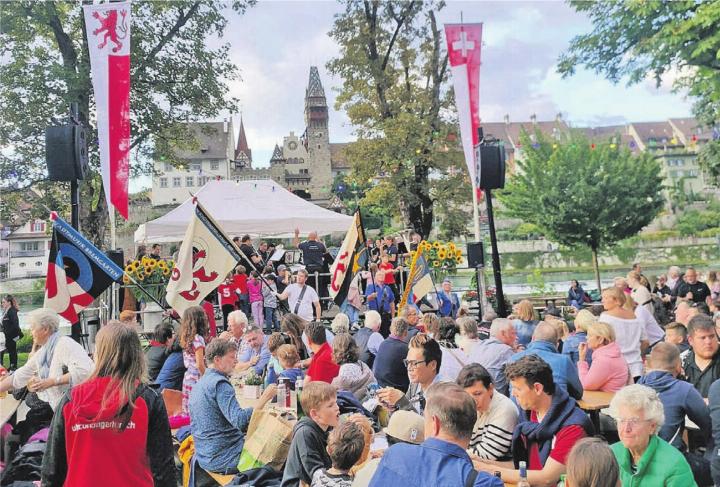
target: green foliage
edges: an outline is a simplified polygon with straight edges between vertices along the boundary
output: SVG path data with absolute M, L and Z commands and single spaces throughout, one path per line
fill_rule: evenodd
M 706 211 L 689 210 L 678 216 L 676 226 L 681 235 L 686 236 L 695 236 L 706 230 L 720 227 L 720 212 L 715 208 L 712 207 Z
M 556 293 L 555 287 L 546 283 L 543 275 L 540 269 L 534 269 L 532 274 L 527 276 L 527 282 L 532 288 L 532 296 L 544 296 Z
M 29 330 L 24 330 L 22 338 L 18 340 L 17 344 L 17 352 L 23 352 L 28 353 L 31 351 L 33 340 L 32 336 Z
M 394 215 L 399 215 L 406 226 L 414 229 L 427 237 L 432 227 L 435 208 L 441 213 L 445 224 L 441 231 L 448 237 L 463 231 L 458 222 L 462 211 L 460 203 L 444 201 L 450 193 L 442 190 L 432 191 L 437 184 L 431 183 L 430 174 L 444 176 L 452 165 L 461 169 L 464 165 L 457 137 L 447 135 L 456 133 L 455 120 L 444 114 L 451 112 L 453 101 L 446 88 L 448 73 L 444 40 L 435 16 L 444 6 L 443 2 L 425 1 L 389 2 L 346 0 L 344 12 L 336 17 L 330 36 L 340 45 L 340 55 L 327 64 L 328 71 L 344 79 L 335 107 L 346 111 L 359 139 L 345 150 L 347 157 L 353 167 L 353 180 L 372 182 L 373 187 L 366 192 L 362 205 L 382 204 Z M 461 200 L 467 201 L 472 194 L 466 193 Z M 391 197 L 379 199 L 380 193 Z
M 660 166 L 653 156 L 645 153 L 635 156 L 627 149 L 608 142 L 592 144 L 579 133 L 571 133 L 563 140 L 548 139 L 539 130 L 532 135 L 521 133 L 520 142 L 524 148 L 522 160 L 517 163 L 518 169 L 510 179 L 505 190 L 498 194 L 508 216 L 536 225 L 546 237 L 568 247 L 586 246 L 595 253 L 637 233 L 654 219 L 662 207 Z
M 229 44 L 220 42 L 206 43 L 211 36 L 222 39 L 227 23 L 225 16 L 227 3 L 210 0 L 174 0 L 158 2 L 132 1 L 131 96 L 132 149 L 137 150 L 131 162 L 133 173 L 150 173 L 152 164 L 151 156 L 172 156 L 171 146 L 193 143 L 183 124 L 189 120 L 207 119 L 237 108 L 237 100 L 229 96 L 227 81 L 238 78 L 238 70 L 229 57 Z M 0 52 L 4 66 L 0 73 L 0 146 L 13 149 L 0 153 L 0 181 L 3 188 L 26 187 L 46 178 L 44 131 L 46 126 L 65 122 L 70 102 L 78 102 L 81 115 L 86 117 L 95 110 L 90 77 L 89 57 L 80 3 L 60 1 L 18 1 L 0 3 Z M 81 213 L 83 232 L 98 243 L 102 242 L 108 215 L 97 171 L 81 185 L 82 197 Z M 97 143 L 90 143 L 88 148 L 93 171 L 99 167 Z M 254 0 L 231 2 L 233 11 L 243 12 Z M 94 120 L 89 120 L 90 142 L 97 139 Z M 52 186 L 65 188 L 65 183 L 47 183 Z
M 641 1 L 593 2 L 574 0 L 570 3 L 575 9 L 591 19 L 593 26 L 592 32 L 578 36 L 573 39 L 569 50 L 560 57 L 559 70 L 564 76 L 572 75 L 579 66 L 583 66 L 616 82 L 626 78 L 631 85 L 652 77 L 659 86 L 665 74 L 675 78 L 673 86 L 676 90 L 686 90 L 695 101 L 694 112 L 703 125 L 710 127 L 720 121 L 720 58 L 717 54 L 720 50 L 720 2 L 687 0 L 668 1 L 654 0 Z M 701 148 L 698 161 L 717 184 L 720 177 L 720 140 L 711 140 Z

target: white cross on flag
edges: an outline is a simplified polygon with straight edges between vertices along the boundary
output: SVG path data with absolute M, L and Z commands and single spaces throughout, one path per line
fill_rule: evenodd
M 478 129 L 480 125 L 479 108 L 479 95 L 482 33 L 482 22 L 472 24 L 445 24 L 445 30 L 447 45 L 461 132 L 461 136 L 466 163 L 474 188 L 479 188 L 479 172 L 475 160 L 473 147 L 479 143 L 478 134 Z
M 128 193 L 130 130 L 130 29 L 131 13 L 130 2 L 116 2 L 94 5 L 83 5 L 91 66 L 91 74 L 96 104 L 98 137 L 102 179 L 109 209 L 115 207 L 124 218 L 128 219 Z

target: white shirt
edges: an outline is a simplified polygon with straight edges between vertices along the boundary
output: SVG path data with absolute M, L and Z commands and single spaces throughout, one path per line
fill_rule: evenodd
M 653 315 L 648 311 L 646 307 L 638 305 L 635 310 L 635 316 L 644 326 L 649 344 L 652 345 L 662 340 L 665 334 L 663 330 L 657 322 Z
M 289 311 L 298 315 L 306 321 L 313 321 L 315 318 L 313 303 L 319 302 L 319 297 L 315 290 L 310 286 L 306 284 L 305 286 L 305 292 L 300 303 L 299 307 L 297 306 L 303 287 L 295 283 L 294 283 L 287 286 L 285 292 L 288 296 Z M 297 308 L 297 312 L 295 312 L 296 306 Z
M 616 335 L 616 342 L 619 346 L 626 361 L 633 377 L 642 375 L 643 370 L 643 366 L 640 348 L 640 342 L 648 339 L 645 326 L 637 318 L 633 319 L 625 319 L 617 318 L 606 313 L 600 315 L 599 321 L 606 323 L 613 327 Z
M 63 375 L 63 366 L 66 367 L 71 377 L 71 383 L 53 387 L 37 393 L 40 399 L 49 403 L 54 410 L 67 390 L 89 377 L 94 368 L 94 364 L 82 346 L 68 336 L 60 336 L 56 344 L 50 364 L 48 378 L 55 379 Z M 38 373 L 40 352 L 44 347 L 32 354 L 25 365 L 19 368 L 13 375 L 13 388 L 18 389 L 26 386 L 29 380 Z

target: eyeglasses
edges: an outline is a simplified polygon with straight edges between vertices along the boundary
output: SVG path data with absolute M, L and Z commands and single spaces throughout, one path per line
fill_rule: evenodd
M 630 426 L 631 429 L 634 429 L 641 423 L 652 421 L 647 419 L 642 420 L 638 418 L 631 418 L 627 419 L 616 419 L 616 424 L 620 427 Z
M 411 368 L 416 368 L 420 365 L 422 364 L 426 364 L 428 362 L 425 360 L 416 360 L 412 361 L 405 359 L 403 359 L 403 364 L 404 364 L 406 368 L 410 369 Z

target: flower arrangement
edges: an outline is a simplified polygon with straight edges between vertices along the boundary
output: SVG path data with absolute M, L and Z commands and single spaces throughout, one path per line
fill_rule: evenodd
M 420 244 L 429 266 L 433 269 L 447 274 L 455 272 L 457 265 L 462 264 L 462 252 L 453 242 L 444 243 L 440 241 L 423 241 Z
M 244 379 L 244 384 L 247 386 L 258 386 L 263 384 L 263 380 L 261 376 L 256 373 L 252 368 Z
M 167 261 L 144 256 L 140 259 L 134 260 L 125 266 L 125 273 L 123 276 L 123 284 L 132 284 L 130 277 L 136 280 L 145 290 L 159 301 L 161 301 L 165 294 L 167 285 L 173 268 L 175 264 L 171 259 Z M 137 300 L 146 298 L 145 293 L 135 286 L 130 288 Z

